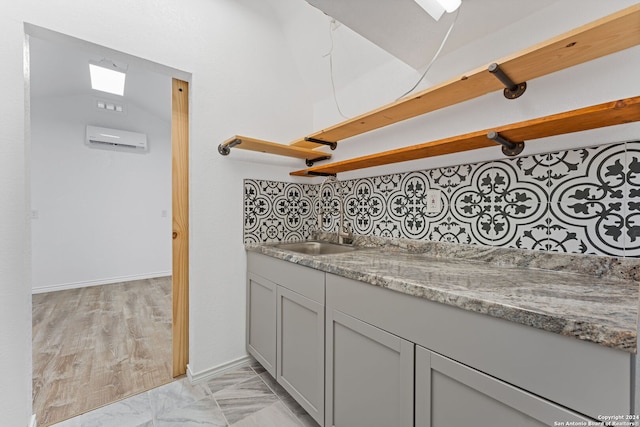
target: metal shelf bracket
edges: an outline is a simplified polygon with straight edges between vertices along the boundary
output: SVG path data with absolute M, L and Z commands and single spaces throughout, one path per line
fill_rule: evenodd
M 324 156 L 320 157 L 312 159 L 307 159 L 306 158 L 305 163 L 307 167 L 312 167 L 316 162 L 330 159 L 332 157 L 330 156 Z
M 242 143 L 242 139 L 237 138 L 226 144 L 219 144 L 218 148 L 218 152 L 222 155 L 226 156 L 230 153 L 230 149 Z
M 335 150 L 337 147 L 337 142 L 331 142 L 325 141 L 315 138 L 309 137 L 305 137 L 304 140 L 306 141 L 315 143 L 329 146 L 331 150 Z
M 491 131 L 487 133 L 487 138 L 493 141 L 502 145 L 502 152 L 507 156 L 511 157 L 515 156 L 519 154 L 524 150 L 525 144 L 524 142 L 513 142 L 501 136 L 498 132 Z
M 337 176 L 336 174 L 320 172 L 312 171 L 307 171 L 306 170 L 305 175 L 310 176 L 314 176 L 327 177 L 331 176 L 335 177 Z
M 507 76 L 497 63 L 493 63 L 488 66 L 488 71 L 494 75 L 505 87 L 503 91 L 504 96 L 508 99 L 515 99 L 521 96 L 526 90 L 527 86 L 527 82 L 517 83 L 513 82 L 513 80 Z

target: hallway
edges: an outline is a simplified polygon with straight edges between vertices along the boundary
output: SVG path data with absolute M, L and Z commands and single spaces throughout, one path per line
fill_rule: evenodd
M 39 426 L 46 426 L 173 381 L 171 374 L 172 351 L 171 346 L 171 276 L 53 292 L 33 295 L 33 403 Z

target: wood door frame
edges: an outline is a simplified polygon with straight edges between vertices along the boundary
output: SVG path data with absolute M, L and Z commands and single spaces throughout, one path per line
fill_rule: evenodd
M 25 22 L 24 29 L 26 35 L 75 48 L 92 49 L 98 52 L 109 53 L 109 57 L 126 58 L 124 62 L 135 63 L 143 67 L 153 64 L 151 69 L 161 73 L 172 79 L 172 124 L 171 128 L 172 164 L 172 257 L 172 293 L 173 297 L 172 308 L 172 376 L 178 376 L 186 373 L 189 351 L 189 234 L 189 171 L 189 83 L 180 78 L 190 80 L 190 74 L 157 63 L 153 63 L 125 52 L 115 50 Z M 26 120 L 31 125 L 27 112 Z
M 172 229 L 172 347 L 173 351 L 172 362 L 172 373 L 174 377 L 185 374 L 189 356 L 189 178 L 189 87 L 189 83 L 172 77 Z

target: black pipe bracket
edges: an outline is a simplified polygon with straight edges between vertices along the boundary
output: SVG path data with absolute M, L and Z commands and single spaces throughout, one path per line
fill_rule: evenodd
M 323 156 L 321 157 L 320 157 L 312 159 L 307 159 L 306 158 L 305 163 L 307 167 L 312 167 L 314 164 L 316 162 L 330 159 L 332 157 L 330 156 Z
M 514 142 L 502 137 L 499 133 L 494 131 L 490 131 L 487 135 L 487 138 L 493 141 L 502 145 L 502 152 L 507 156 L 512 157 L 520 154 L 524 150 L 525 144 L 524 142 Z
M 307 171 L 306 170 L 305 175 L 310 176 L 316 176 L 327 177 L 331 176 L 335 177 L 337 176 L 336 174 L 320 172 L 312 171 Z
M 337 142 L 333 142 L 325 141 L 315 138 L 309 137 L 305 137 L 304 139 L 305 141 L 320 144 L 329 146 L 331 150 L 335 150 L 337 147 Z
M 527 82 L 518 83 L 514 83 L 511 78 L 507 76 L 497 63 L 493 63 L 488 66 L 488 71 L 496 77 L 505 87 L 503 91 L 505 98 L 510 99 L 515 99 L 521 96 L 526 90 L 527 86 Z
M 221 144 L 219 144 L 218 148 L 218 152 L 222 155 L 226 156 L 226 155 L 230 154 L 230 149 L 242 143 L 242 139 L 237 138 L 225 145 Z

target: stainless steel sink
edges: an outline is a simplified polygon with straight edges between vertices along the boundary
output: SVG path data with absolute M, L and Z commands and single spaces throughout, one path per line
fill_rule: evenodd
M 296 252 L 311 255 L 338 254 L 352 251 L 356 249 L 356 247 L 326 242 L 314 241 L 305 241 L 303 242 L 286 243 L 275 245 L 275 247 L 282 249 Z

